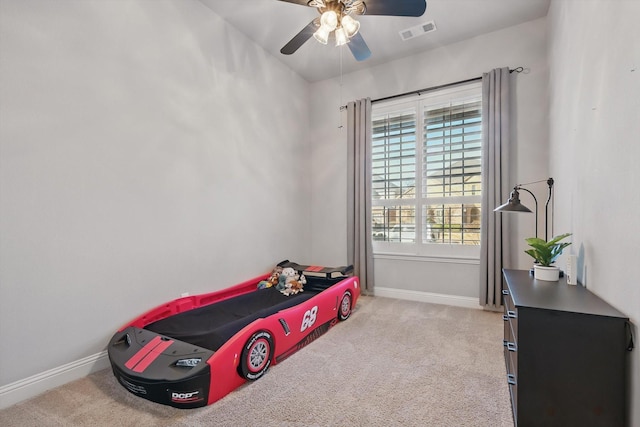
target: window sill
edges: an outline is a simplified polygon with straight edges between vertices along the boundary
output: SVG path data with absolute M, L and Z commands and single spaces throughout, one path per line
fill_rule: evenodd
M 405 254 L 401 253 L 379 252 L 375 252 L 373 256 L 374 259 L 380 259 L 402 261 L 420 262 L 441 263 L 464 264 L 480 265 L 480 261 L 479 257 L 471 256 L 445 256 L 423 255 L 419 255 L 407 253 Z

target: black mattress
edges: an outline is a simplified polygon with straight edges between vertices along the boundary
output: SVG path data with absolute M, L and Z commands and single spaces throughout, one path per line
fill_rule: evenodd
M 235 334 L 247 325 L 256 320 L 273 314 L 281 310 L 295 306 L 315 296 L 322 289 L 314 290 L 305 288 L 304 292 L 294 295 L 286 296 L 273 287 L 259 290 L 206 306 L 174 315 L 147 325 L 145 329 L 152 331 L 165 336 L 214 351 L 218 349 Z

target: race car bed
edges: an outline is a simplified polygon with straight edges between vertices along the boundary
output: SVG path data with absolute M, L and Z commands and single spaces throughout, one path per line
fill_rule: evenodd
M 114 374 L 120 383 L 130 392 L 155 402 L 182 408 L 200 407 L 215 402 L 248 380 L 255 380 L 261 377 L 271 365 L 280 362 L 327 331 L 339 321 L 347 319 L 360 294 L 358 278 L 351 276 L 352 267 L 331 268 L 301 265 L 286 260 L 278 264 L 279 269 L 292 269 L 307 279 L 301 292 L 289 295 L 279 286 L 257 288 L 273 274 L 259 277 L 229 288 L 207 294 L 181 298 L 162 305 L 131 321 L 113 336 L 107 349 Z

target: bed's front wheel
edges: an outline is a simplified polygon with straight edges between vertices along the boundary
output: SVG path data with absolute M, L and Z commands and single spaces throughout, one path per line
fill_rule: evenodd
M 263 376 L 268 369 L 271 363 L 271 357 L 273 349 L 273 339 L 271 334 L 267 331 L 262 330 L 253 334 L 245 345 L 242 353 L 242 357 L 240 365 L 240 372 L 244 378 L 251 381 L 256 380 Z
M 340 304 L 338 316 L 341 321 L 348 319 L 351 313 L 352 309 L 352 296 L 350 291 L 346 291 L 343 295 Z

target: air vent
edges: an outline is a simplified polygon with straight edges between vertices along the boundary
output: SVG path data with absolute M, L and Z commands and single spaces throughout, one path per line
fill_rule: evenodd
M 431 21 L 415 26 L 409 28 L 401 31 L 399 33 L 403 41 L 404 41 L 435 31 L 437 29 L 434 21 Z

